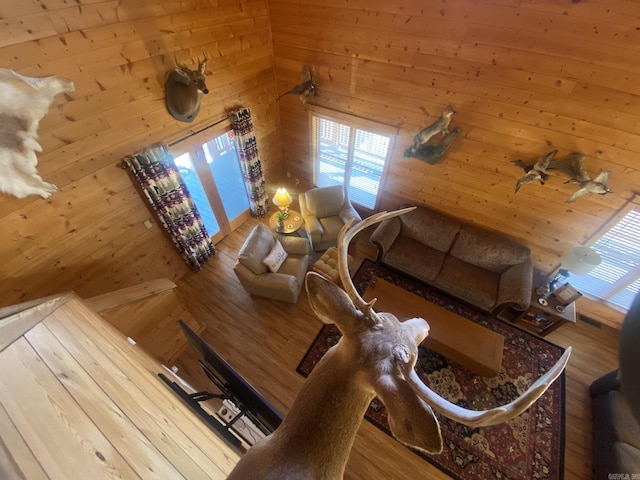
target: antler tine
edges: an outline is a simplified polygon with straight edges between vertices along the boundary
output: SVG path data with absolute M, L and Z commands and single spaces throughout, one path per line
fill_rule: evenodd
M 338 247 L 338 270 L 341 282 L 345 291 L 359 310 L 368 315 L 374 324 L 379 324 L 380 320 L 377 314 L 373 309 L 376 298 L 367 303 L 357 291 L 351 278 L 348 267 L 348 248 L 351 241 L 357 233 L 376 223 L 380 222 L 386 219 L 401 215 L 415 209 L 415 206 L 390 212 L 380 212 L 369 217 L 352 226 L 354 220 L 352 219 L 342 227 L 338 235 L 337 243 Z
M 571 347 L 568 347 L 557 363 L 535 382 L 520 396 L 508 404 L 488 410 L 478 411 L 471 410 L 460 407 L 448 401 L 426 386 L 412 368 L 410 372 L 404 372 L 407 381 L 420 397 L 436 411 L 453 420 L 472 427 L 477 427 L 493 425 L 507 421 L 519 415 L 532 405 L 549 387 L 557 378 L 565 368 L 571 354 Z

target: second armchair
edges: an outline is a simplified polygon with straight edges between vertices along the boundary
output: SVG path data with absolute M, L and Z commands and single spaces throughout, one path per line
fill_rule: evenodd
M 299 198 L 300 209 L 304 220 L 304 227 L 311 243 L 313 250 L 320 251 L 336 246 L 338 234 L 343 225 L 353 218 L 358 222 L 362 219 L 353 207 L 343 186 L 338 186 L 321 187 L 315 188 L 301 194 Z

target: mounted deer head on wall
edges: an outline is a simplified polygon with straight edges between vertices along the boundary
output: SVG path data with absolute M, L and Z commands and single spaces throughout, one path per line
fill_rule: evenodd
M 165 97 L 167 109 L 173 117 L 180 121 L 187 122 L 192 122 L 199 112 L 202 96 L 209 93 L 209 91 L 206 85 L 204 73 L 208 58 L 205 53 L 203 60 L 198 62 L 198 68 L 194 70 L 189 69 L 186 65 L 178 63 L 176 58 L 176 67 L 170 74 L 165 84 Z
M 340 341 L 326 353 L 306 380 L 284 421 L 275 432 L 253 447 L 243 456 L 227 480 L 250 479 L 341 479 L 358 430 L 367 407 L 376 395 L 385 404 L 392 433 L 398 441 L 428 453 L 440 453 L 443 447 L 441 432 L 434 410 L 458 422 L 474 427 L 493 425 L 506 421 L 522 413 L 538 399 L 564 370 L 571 352 L 569 347 L 557 364 L 535 382 L 520 397 L 508 404 L 491 410 L 475 411 L 462 408 L 442 398 L 425 385 L 414 370 L 418 354 L 418 346 L 429 334 L 429 326 L 423 318 L 414 318 L 401 322 L 391 313 L 376 312 L 373 308 L 375 301 L 366 303 L 354 288 L 347 266 L 348 243 L 360 231 L 380 221 L 413 210 L 409 208 L 394 212 L 376 214 L 351 228 L 351 223 L 344 226 L 338 238 L 338 268 L 344 290 L 315 272 L 307 272 L 306 287 L 312 308 L 323 323 L 336 323 L 342 334 Z
M 0 68 L 0 191 L 21 198 L 31 195 L 39 195 L 45 199 L 58 189 L 55 185 L 45 182 L 37 173 L 37 160 L 36 152 L 41 152 L 42 148 L 38 141 L 38 123 L 47 113 L 56 95 L 74 90 L 74 85 L 71 80 L 57 76 L 39 78 L 22 75 L 10 69 Z

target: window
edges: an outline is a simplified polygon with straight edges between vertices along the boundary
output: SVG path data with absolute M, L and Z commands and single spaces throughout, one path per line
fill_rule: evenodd
M 338 185 L 346 185 L 351 202 L 374 211 L 377 206 L 385 169 L 392 147 L 392 142 L 397 132 L 394 128 L 315 107 L 311 112 L 314 164 L 314 184 L 319 187 Z
M 207 231 L 215 243 L 227 235 L 248 217 L 249 202 L 245 188 L 232 130 L 221 134 L 200 134 L 183 143 L 177 144 L 169 148 L 174 155 L 175 162 L 203 220 Z
M 608 305 L 619 310 L 628 311 L 634 298 L 640 290 L 640 208 L 636 207 L 629 211 L 600 237 L 592 246 L 602 256 L 602 261 L 590 274 L 583 276 L 572 276 L 570 282 L 580 291 L 596 298 Z

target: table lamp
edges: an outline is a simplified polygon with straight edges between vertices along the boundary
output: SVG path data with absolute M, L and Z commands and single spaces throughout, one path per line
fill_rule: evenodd
M 575 245 L 562 257 L 560 267 L 556 276 L 549 284 L 550 291 L 554 290 L 559 282 L 568 280 L 570 274 L 581 275 L 586 275 L 592 271 L 595 267 L 601 263 L 601 258 L 597 251 L 590 247 L 582 245 Z
M 292 202 L 292 198 L 291 196 L 284 187 L 280 187 L 282 188 L 278 188 L 272 200 L 273 204 L 277 206 L 285 215 L 288 215 L 288 211 L 289 207 Z

